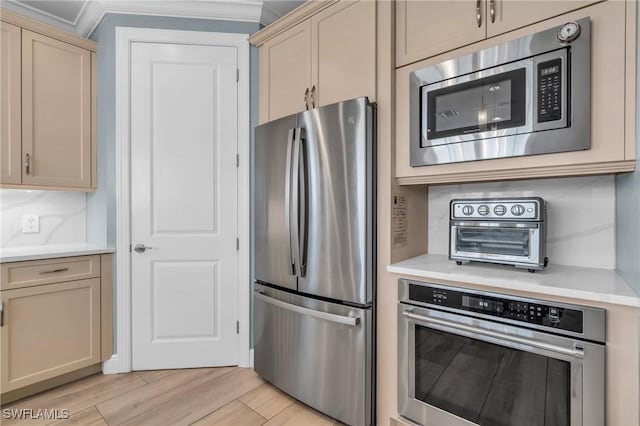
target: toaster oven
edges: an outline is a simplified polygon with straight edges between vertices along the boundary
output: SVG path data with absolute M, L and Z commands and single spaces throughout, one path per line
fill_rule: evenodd
M 546 205 L 543 199 L 538 197 L 523 198 L 463 199 L 455 199 L 450 202 L 450 225 L 449 258 L 459 264 L 474 261 L 512 265 L 519 268 L 525 268 L 532 272 L 543 269 L 549 263 L 546 254 Z

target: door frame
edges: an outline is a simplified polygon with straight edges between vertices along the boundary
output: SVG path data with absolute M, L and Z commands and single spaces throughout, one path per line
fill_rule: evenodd
M 130 169 L 131 165 L 130 114 L 130 70 L 131 44 L 135 42 L 225 46 L 236 47 L 238 55 L 238 172 L 238 266 L 237 309 L 239 325 L 238 342 L 238 366 L 251 368 L 250 337 L 250 262 L 249 258 L 250 196 L 249 156 L 250 150 L 249 52 L 248 34 L 116 27 L 116 127 L 115 131 L 116 157 L 116 216 L 117 221 L 116 264 L 116 353 L 103 364 L 103 373 L 110 374 L 132 371 L 132 349 L 131 250 L 131 184 Z

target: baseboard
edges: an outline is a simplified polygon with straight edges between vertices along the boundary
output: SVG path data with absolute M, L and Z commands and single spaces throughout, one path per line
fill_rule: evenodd
M 117 354 L 113 354 L 111 358 L 107 360 L 102 363 L 102 370 L 103 374 L 107 375 L 108 374 L 116 374 L 121 373 Z
M 252 348 L 249 353 L 249 367 L 252 368 L 254 367 L 254 349 Z

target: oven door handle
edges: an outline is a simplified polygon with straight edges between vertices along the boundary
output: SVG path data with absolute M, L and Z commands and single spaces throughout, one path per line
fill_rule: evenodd
M 498 339 L 514 343 L 522 344 L 582 359 L 584 356 L 584 350 L 576 345 L 571 349 L 554 345 L 539 341 L 521 337 L 509 335 L 498 332 L 482 329 L 441 319 L 428 317 L 416 314 L 409 310 L 405 310 L 401 314 L 408 318 L 424 323 L 429 323 L 451 328 Z

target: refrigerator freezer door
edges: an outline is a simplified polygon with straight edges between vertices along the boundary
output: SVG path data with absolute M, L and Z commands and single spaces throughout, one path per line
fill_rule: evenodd
M 306 266 L 305 274 L 299 274 L 298 289 L 302 293 L 365 305 L 372 302 L 373 226 L 373 137 L 372 108 L 364 97 L 308 111 L 298 114 L 298 127 L 302 128 L 301 151 L 306 177 L 307 250 L 302 252 Z
M 296 126 L 296 116 L 290 116 L 256 127 L 255 132 L 254 152 L 255 164 L 253 184 L 254 210 L 254 251 L 255 279 L 264 282 L 294 290 L 297 288 L 297 279 L 293 265 L 292 229 L 289 205 L 292 198 L 292 182 L 293 130 Z
M 311 407 L 352 426 L 363 426 L 371 424 L 372 416 L 372 310 L 347 307 L 287 293 L 256 284 L 253 297 L 254 315 L 254 368 L 263 378 Z

